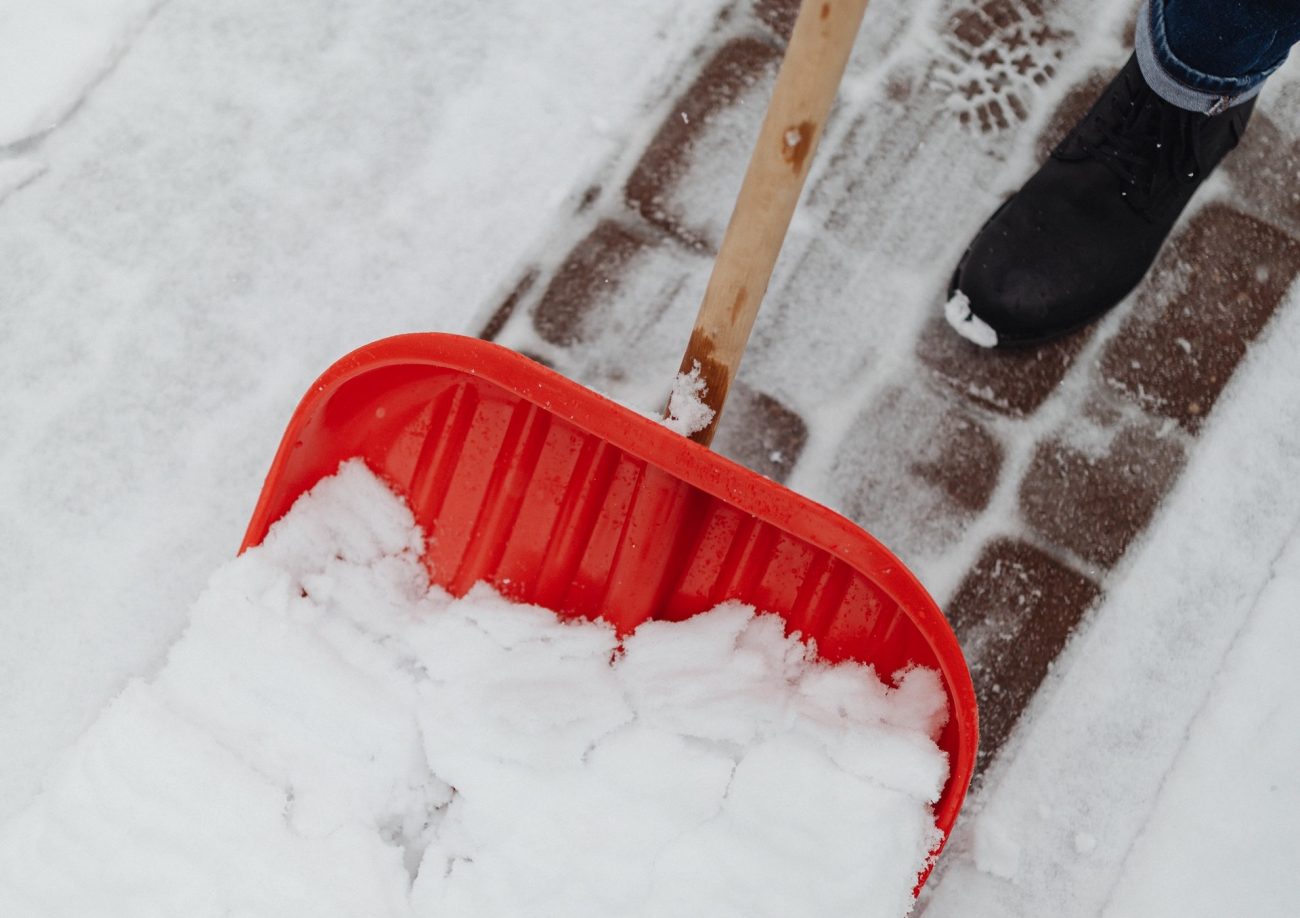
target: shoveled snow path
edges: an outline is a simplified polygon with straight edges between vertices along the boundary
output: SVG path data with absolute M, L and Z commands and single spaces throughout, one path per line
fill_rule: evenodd
M 1289 838 L 1300 812 L 1300 739 L 1284 713 L 1300 708 L 1300 686 L 1291 673 L 1300 582 L 1300 354 L 1300 291 L 1293 291 L 1291 305 L 1247 360 L 1204 432 L 1188 467 L 1157 521 L 1117 573 L 1111 593 L 1063 655 L 971 810 L 965 814 L 928 896 L 927 918 L 1050 914 L 1056 916 L 1224 915 L 1249 902 L 1252 915 L 1291 915 L 1300 895 Z

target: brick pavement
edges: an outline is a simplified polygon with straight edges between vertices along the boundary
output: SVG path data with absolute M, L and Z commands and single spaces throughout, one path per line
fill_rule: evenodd
M 993 760 L 1077 625 L 1105 592 L 1113 568 L 1144 531 L 1194 449 L 1198 432 L 1254 339 L 1264 330 L 1300 268 L 1300 116 L 1295 100 L 1264 101 L 1246 140 L 1193 205 L 1150 275 L 1127 304 L 1098 325 L 1057 344 L 1012 353 L 987 353 L 955 337 L 938 316 L 948 276 L 963 245 L 1002 194 L 1014 188 L 1084 109 L 1131 47 L 1133 18 L 1113 23 L 1049 0 L 950 0 L 931 5 L 875 0 L 835 112 L 715 446 L 722 452 L 774 479 L 801 483 L 888 543 L 929 583 L 954 626 L 972 667 L 982 715 L 981 771 Z M 794 0 L 737 0 L 719 19 L 660 111 L 661 125 L 582 197 L 562 233 L 573 245 L 546 251 L 522 271 L 483 334 L 529 352 L 589 385 L 636 401 L 638 379 L 662 387 L 675 368 L 749 152 L 796 5 Z M 1065 85 L 1062 72 L 1084 75 Z

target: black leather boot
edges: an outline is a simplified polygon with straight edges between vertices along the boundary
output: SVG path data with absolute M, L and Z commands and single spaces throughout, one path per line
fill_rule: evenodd
M 1146 83 L 1133 56 L 1039 171 L 988 220 L 964 255 L 954 275 L 946 308 L 947 320 L 965 337 L 985 346 L 1011 346 L 1044 342 L 1086 325 L 1120 302 L 1140 282 L 1193 193 L 1229 150 L 1236 146 L 1253 111 L 1254 99 L 1212 116 L 1184 110 L 1161 99 Z

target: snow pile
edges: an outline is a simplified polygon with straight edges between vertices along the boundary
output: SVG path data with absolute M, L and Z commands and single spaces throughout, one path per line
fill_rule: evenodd
M 667 406 L 667 417 L 663 419 L 663 424 L 681 435 L 688 437 L 708 427 L 715 415 L 715 411 L 703 401 L 708 388 L 701 376 L 701 369 L 697 360 L 689 373 L 679 373 L 674 377 Z
M 120 53 L 160 0 L 0 0 L 0 147 L 14 144 L 51 128 L 80 102 L 87 88 L 112 67 Z
M 914 879 L 936 839 L 930 807 L 945 780 L 946 763 L 931 739 L 947 713 L 935 673 L 914 669 L 889 690 L 865 667 L 817 665 L 776 619 L 733 604 L 683 623 L 649 623 L 620 644 L 608 625 L 561 622 L 546 609 L 509 604 L 484 587 L 457 602 L 427 584 L 421 564 L 422 540 L 408 509 L 358 462 L 304 497 L 264 543 L 218 571 L 157 677 L 132 684 L 64 758 L 32 805 L 0 830 L 0 915 L 418 915 L 487 916 L 739 915 L 896 916 L 908 912 Z

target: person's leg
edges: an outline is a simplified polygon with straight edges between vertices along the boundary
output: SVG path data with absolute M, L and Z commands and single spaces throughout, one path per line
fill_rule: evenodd
M 986 347 L 1030 344 L 1061 336 L 1092 321 L 1120 302 L 1142 279 L 1190 197 L 1244 132 L 1260 85 L 1281 62 L 1300 33 L 1300 0 L 1147 0 L 1139 16 L 1136 53 L 1038 172 L 990 218 L 971 244 L 954 274 L 945 311 L 949 322 L 960 334 Z
M 1157 93 L 1173 104 L 1195 111 L 1215 112 L 1245 101 L 1257 93 L 1269 75 L 1283 64 L 1290 49 L 1300 38 L 1300 3 L 1295 0 L 1148 0 L 1141 9 L 1136 39 L 1138 60 L 1144 77 Z

